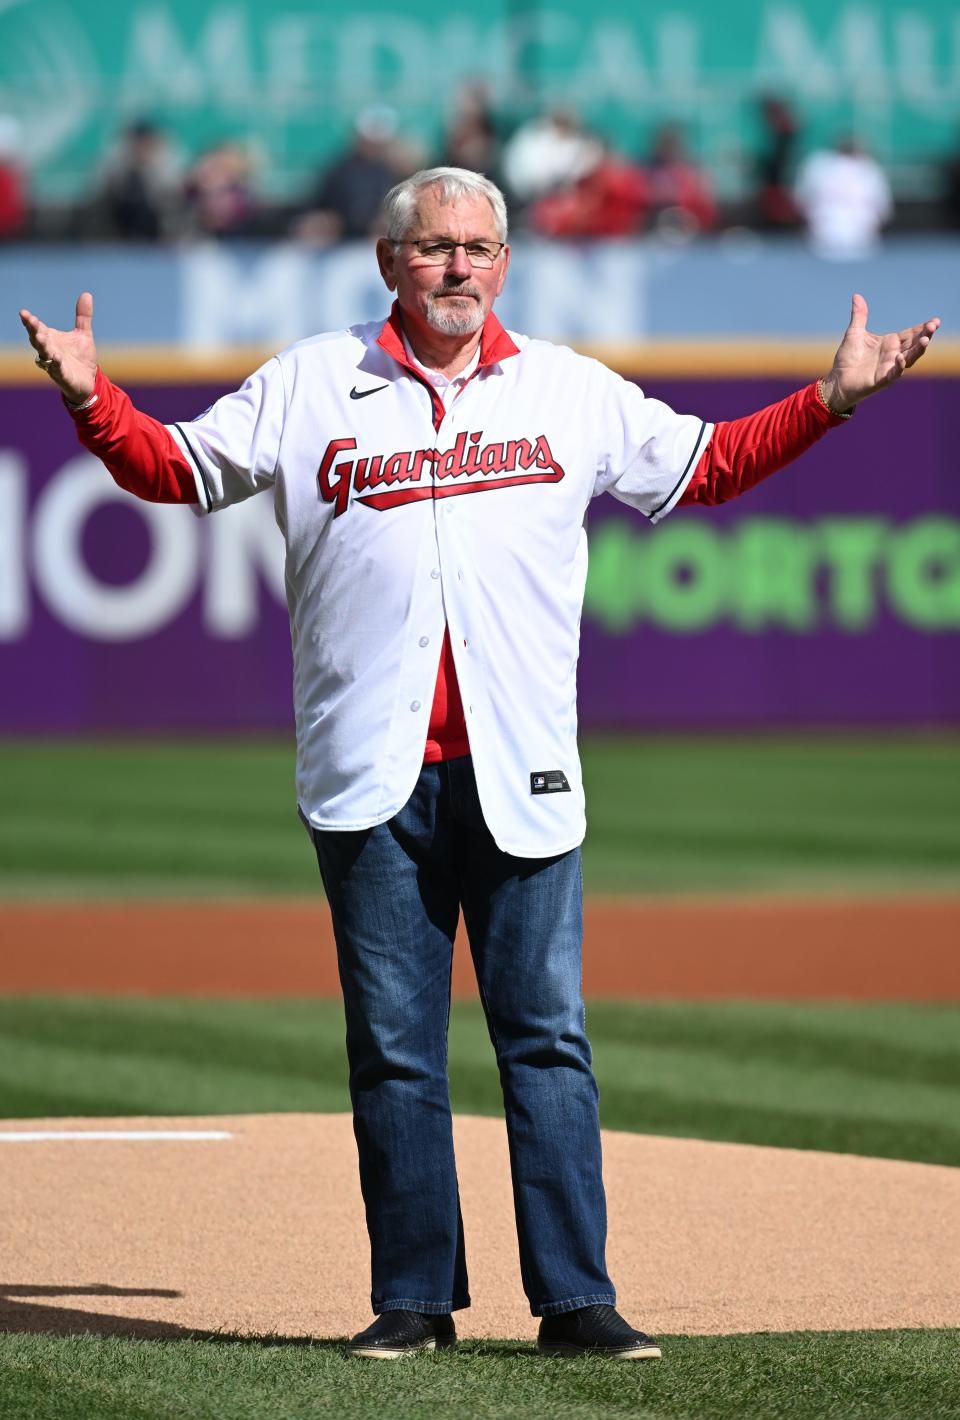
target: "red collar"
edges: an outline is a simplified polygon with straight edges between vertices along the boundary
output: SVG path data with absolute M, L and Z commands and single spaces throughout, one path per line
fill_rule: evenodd
M 519 353 L 518 348 L 492 311 L 486 317 L 481 336 L 478 370 Z M 419 374 L 409 361 L 403 341 L 403 333 L 398 302 L 396 300 L 376 342 L 390 355 L 407 368 Z

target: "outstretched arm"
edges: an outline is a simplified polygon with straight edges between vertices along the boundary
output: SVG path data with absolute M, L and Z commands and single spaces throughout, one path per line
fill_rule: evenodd
M 852 300 L 851 320 L 838 349 L 829 375 L 795 394 L 743 418 L 717 423 L 713 434 L 678 504 L 717 504 L 740 495 L 799 456 L 832 427 L 840 424 L 860 401 L 890 384 L 921 357 L 940 324 L 939 317 L 894 334 L 875 336 L 866 330 L 867 302 L 857 293 Z
M 892 383 L 920 359 L 941 323 L 938 317 L 898 332 L 879 335 L 867 331 L 868 304 L 862 295 L 854 293 L 849 324 L 834 358 L 830 372 L 820 383 L 823 398 L 834 413 L 848 413 L 856 404 Z
M 145 500 L 170 503 L 195 503 L 199 500 L 192 468 L 165 427 L 132 405 L 128 397 L 99 370 L 92 326 L 93 297 L 86 291 L 77 300 L 74 330 L 63 331 L 47 326 L 28 310 L 20 310 L 20 318 L 37 353 L 37 363 L 65 395 L 82 444 L 102 461 L 119 486 Z
M 76 301 L 75 327 L 65 331 L 48 326 L 27 309 L 20 309 L 19 316 L 37 356 L 36 362 L 60 389 L 69 403 L 80 404 L 90 398 L 94 391 L 97 368 L 97 354 L 93 334 L 93 298 L 91 292 L 83 292 Z

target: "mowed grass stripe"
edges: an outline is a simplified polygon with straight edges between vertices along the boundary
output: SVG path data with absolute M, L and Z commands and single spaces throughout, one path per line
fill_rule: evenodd
M 647 883 L 659 870 L 671 889 L 695 890 L 706 882 L 726 887 L 836 885 L 843 880 L 878 888 L 937 878 L 960 885 L 957 868 L 960 833 L 954 793 L 960 761 L 960 743 L 898 738 L 826 736 L 801 739 L 774 736 L 751 739 L 628 739 L 588 742 L 584 748 L 584 770 L 588 791 L 588 846 L 593 890 L 617 890 L 616 882 Z
M 604 1040 L 631 1045 L 641 1043 L 702 1048 L 714 1045 L 745 1060 L 766 1056 L 789 1061 L 797 1067 L 831 1064 L 837 1044 L 841 1042 L 843 1069 L 873 1077 L 960 1085 L 960 1043 L 957 1036 L 959 1006 L 952 1004 L 914 1005 L 894 1002 L 809 1004 L 788 1002 L 725 1002 L 719 1012 L 713 1003 L 693 1002 L 670 1004 L 633 1002 L 590 1003 L 588 1010 L 591 1023 L 594 1011 L 602 1011 Z
M 132 877 L 148 892 L 154 880 L 158 891 L 318 892 L 318 876 L 310 844 L 295 814 L 292 745 L 259 739 L 219 745 L 211 742 L 33 742 L 0 744 L 0 770 L 9 789 L 0 814 L 0 890 L 7 874 L 29 892 L 31 885 L 56 884 L 59 875 L 87 882 L 87 891 L 106 895 Z
M 225 1100 L 248 1101 L 238 1112 L 263 1113 L 279 1109 L 333 1112 L 349 1109 L 342 1062 L 332 1083 L 317 1072 L 312 1082 L 255 1067 L 221 1066 L 210 1061 L 200 1071 L 195 1064 L 155 1057 L 146 1049 L 114 1050 L 98 1057 L 99 1068 L 88 1069 L 89 1057 L 75 1050 L 53 1045 L 33 1046 L 19 1041 L 15 1051 L 0 1041 L 0 1109 L 5 1117 L 27 1117 L 19 1100 L 21 1081 L 27 1080 L 27 1100 L 35 1091 L 38 1077 L 43 1079 L 47 1095 L 59 1103 L 54 1113 L 80 1116 L 166 1114 L 212 1114 L 237 1112 L 237 1106 L 225 1106 Z M 176 1102 L 171 1108 L 164 1101 Z
M 955 1107 L 960 1079 L 960 1008 L 911 1005 L 857 1006 L 590 1002 L 587 1013 L 605 1128 L 844 1152 L 960 1166 L 960 1118 Z M 0 999 L 0 1116 L 196 1114 L 348 1110 L 342 1010 L 338 1001 L 198 1001 L 24 997 Z M 452 1008 L 449 1063 L 454 1110 L 498 1116 L 502 1110 L 500 1083 L 481 1008 L 462 1000 Z
M 333 1414 L 346 1420 L 421 1420 L 426 1414 L 445 1420 L 519 1420 L 548 1415 L 558 1420 L 595 1420 L 599 1416 L 628 1416 L 636 1420 L 908 1420 L 952 1420 L 960 1415 L 960 1331 L 947 1330 L 778 1334 L 663 1339 L 664 1361 L 630 1364 L 542 1359 L 529 1346 L 510 1342 L 462 1343 L 457 1352 L 413 1358 L 400 1364 L 362 1364 L 345 1357 L 341 1345 L 280 1338 L 147 1341 L 114 1338 L 11 1335 L 0 1337 L 0 1386 L 5 1420 L 204 1420 L 308 1420 Z M 82 1301 L 95 1310 L 95 1298 Z
M 587 738 L 582 746 L 589 824 L 585 853 L 585 888 L 595 892 L 751 891 L 762 890 L 960 891 L 960 818 L 955 811 L 955 786 L 960 778 L 960 740 L 878 736 L 710 738 L 678 737 Z M 0 813 L 0 892 L 45 895 L 319 893 L 318 875 L 310 844 L 295 815 L 292 743 L 262 740 L 85 742 L 15 741 L 0 742 L 0 777 L 5 787 Z

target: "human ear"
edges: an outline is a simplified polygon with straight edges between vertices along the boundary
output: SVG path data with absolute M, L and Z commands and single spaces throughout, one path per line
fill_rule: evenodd
M 386 238 L 381 238 L 377 240 L 376 252 L 379 269 L 383 280 L 389 291 L 395 291 L 397 286 L 396 265 L 396 251 L 393 243 Z

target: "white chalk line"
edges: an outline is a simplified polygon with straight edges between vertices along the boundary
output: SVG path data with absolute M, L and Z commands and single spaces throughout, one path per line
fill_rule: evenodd
M 229 1139 L 233 1137 L 232 1132 L 208 1130 L 126 1130 L 92 1130 L 88 1131 L 68 1130 L 47 1130 L 43 1131 L 0 1131 L 0 1143 L 12 1143 L 76 1141 L 201 1141 Z

